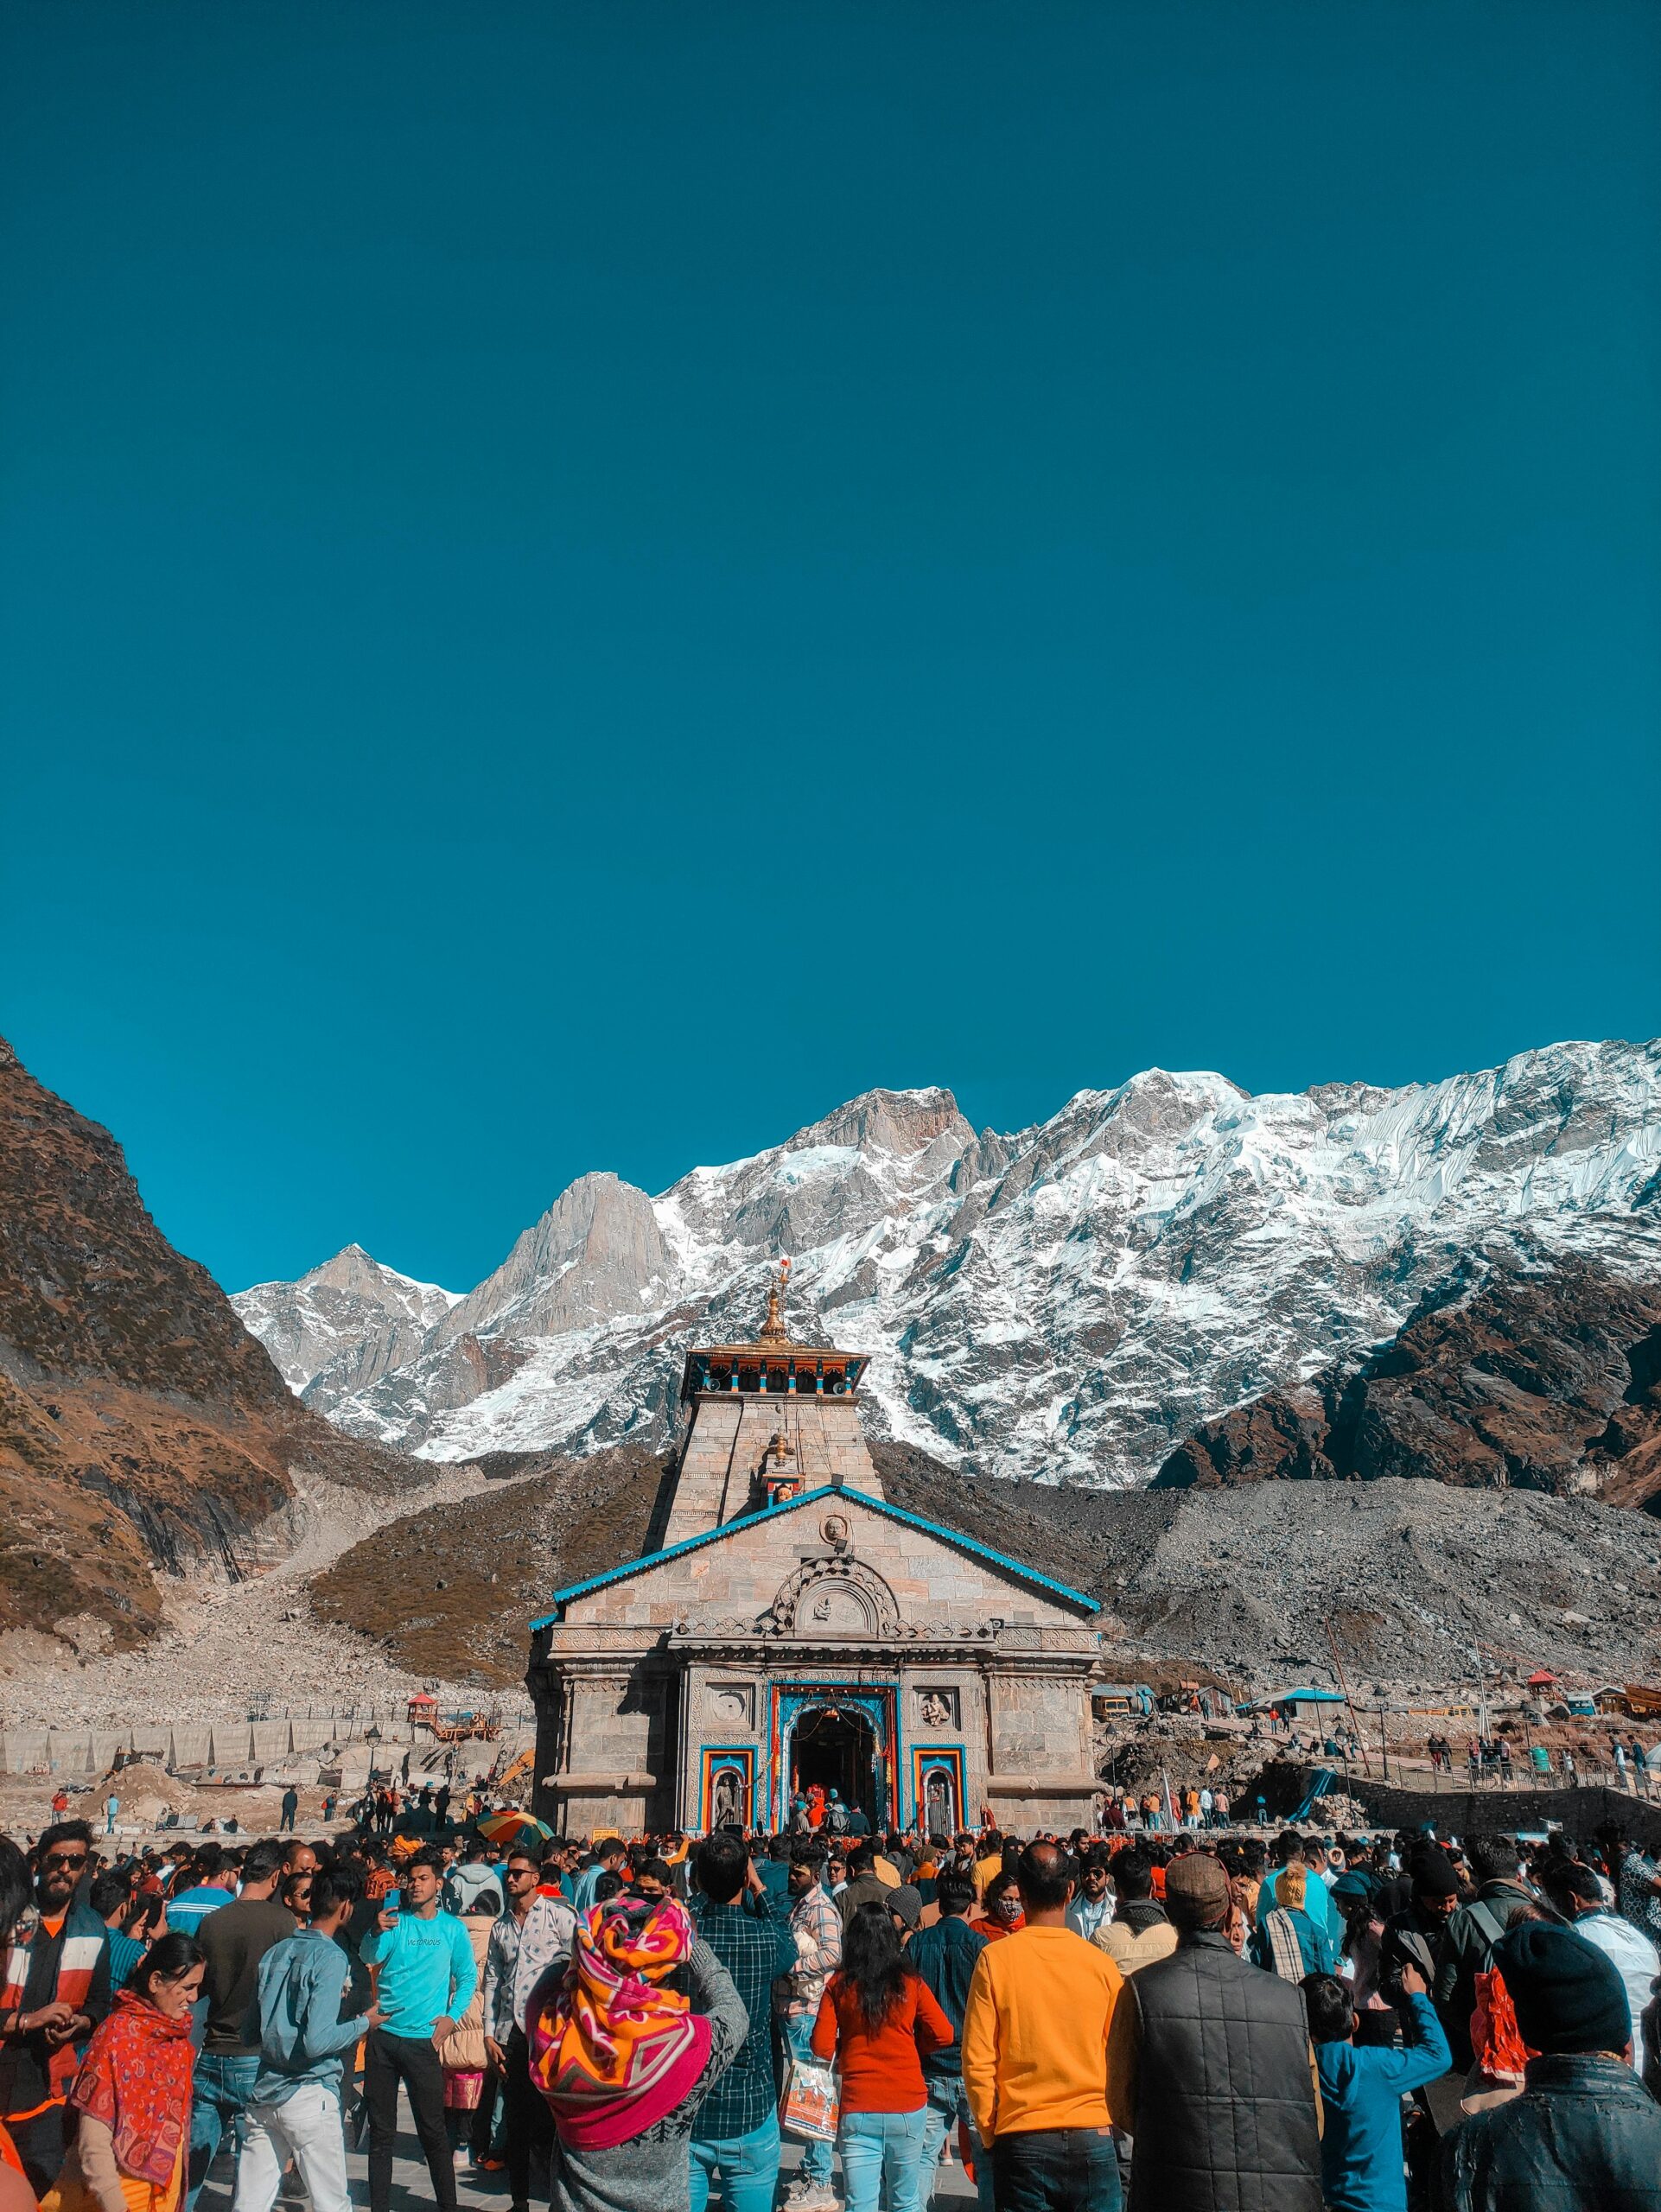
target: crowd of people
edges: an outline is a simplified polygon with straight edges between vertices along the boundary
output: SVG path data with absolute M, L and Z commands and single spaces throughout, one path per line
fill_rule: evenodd
M 458 2168 L 499 2179 L 512 2212 L 701 2212 L 717 2190 L 729 2212 L 926 2212 L 954 2164 L 989 2212 L 1551 2212 L 1661 2208 L 1661 1867 L 1613 1828 L 1587 1841 L 1282 1835 L 1274 1841 L 1209 1827 L 936 1840 L 793 1822 L 792 1834 L 550 1840 L 531 1825 L 505 1851 L 468 1829 L 387 1834 L 376 1803 L 333 1836 L 121 1848 L 80 1820 L 59 1819 L 25 1847 L 0 1837 L 0 2212 L 192 2212 L 218 2158 L 236 2212 L 272 2212 L 280 2201 L 347 2212 L 348 2145 L 366 2145 L 368 2212 L 390 2212 L 401 2089 L 440 2212 L 456 2207 Z

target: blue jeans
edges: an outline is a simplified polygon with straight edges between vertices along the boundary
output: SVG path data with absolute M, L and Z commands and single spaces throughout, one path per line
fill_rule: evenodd
M 919 2212 L 921 2158 L 926 2107 L 907 2113 L 843 2113 L 837 2138 L 843 2162 L 846 2212 L 879 2212 L 880 2198 L 887 2212 Z
M 991 2152 L 996 2212 L 1119 2212 L 1123 2201 L 1117 2156 L 1111 2128 L 1075 2128 L 1006 2133 L 997 2138 Z
M 960 2080 L 929 2082 L 920 2164 L 920 2202 L 925 2212 L 932 2196 L 942 2150 L 961 2120 L 966 2128 L 974 2158 L 978 2212 L 993 2212 L 994 2200 L 990 2156 L 980 2142 Z
M 689 2212 L 706 2212 L 711 2179 L 720 2176 L 726 2212 L 772 2212 L 780 2161 L 780 2138 L 776 2113 L 771 2113 L 762 2124 L 747 2134 L 735 2138 L 711 2140 L 692 2139 L 690 2145 Z
M 225 2055 L 200 2051 L 195 2058 L 189 2142 L 187 2205 L 192 2212 L 228 2126 L 232 2129 L 234 2152 L 240 2155 L 245 2134 L 245 2113 L 259 2065 L 258 2055 Z
M 811 2137 L 802 2139 L 803 2152 L 799 2173 L 804 2182 L 829 2186 L 832 2172 L 832 2146 L 828 2141 Z M 786 2018 L 781 2024 L 785 2028 L 787 2048 L 792 2056 L 813 2061 L 810 2042 L 817 2015 L 808 2012 Z

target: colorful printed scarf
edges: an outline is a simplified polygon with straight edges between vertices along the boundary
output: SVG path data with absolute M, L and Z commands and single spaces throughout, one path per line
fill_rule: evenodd
M 552 2111 L 561 2139 L 574 2148 L 606 2148 L 633 2139 L 678 2106 L 697 2083 L 708 2061 L 711 2040 L 709 2019 L 691 2013 L 687 1998 L 655 1986 L 689 1957 L 697 1936 L 688 1914 L 673 1898 L 647 1901 L 625 1892 L 592 1909 L 576 1925 L 572 1958 L 564 1973 L 533 2004 L 529 2021 L 531 2071 Z
M 57 1941 L 60 1946 L 54 1995 L 56 2000 L 67 2003 L 77 2013 L 86 2012 L 99 1955 L 108 1939 L 105 1923 L 86 1906 L 76 1902 L 68 1906 Z M 37 1923 L 29 1940 L 7 1947 L 0 1993 L 0 2018 L 20 2012 L 24 2002 L 34 1944 L 49 1945 L 54 1940 L 42 1923 Z M 52 2053 L 48 2064 L 48 2078 L 54 2095 L 62 2096 L 80 2063 L 77 2050 L 67 2044 Z
M 189 2131 L 194 2058 L 190 2018 L 169 2018 L 134 1991 L 124 1990 L 118 1993 L 111 2012 L 93 2035 L 68 2100 L 71 2107 L 99 2120 L 111 2128 L 117 2164 L 124 2174 L 167 2188 Z

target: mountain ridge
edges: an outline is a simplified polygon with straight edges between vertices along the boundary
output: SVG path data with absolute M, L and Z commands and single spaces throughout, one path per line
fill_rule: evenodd
M 656 1447 L 670 1440 L 679 1352 L 695 1334 L 730 1338 L 759 1319 L 764 1270 L 780 1255 L 792 1258 L 792 1306 L 853 1348 L 873 1353 L 866 1397 L 872 1429 L 976 1471 L 1122 1486 L 1147 1481 L 1199 1423 L 1365 1352 L 1478 1253 L 1563 1254 L 1661 1282 L 1661 1044 L 1574 1040 L 1429 1084 L 1321 1084 L 1302 1093 L 1251 1094 L 1215 1071 L 1143 1071 L 1110 1090 L 1080 1089 L 1049 1119 L 1014 1133 L 973 1129 L 946 1088 L 869 1091 L 748 1159 L 692 1169 L 654 1198 L 609 1173 L 578 1178 L 518 1240 L 501 1266 L 436 1321 L 415 1357 L 387 1357 L 384 1325 L 365 1318 L 372 1382 L 344 1389 L 337 1344 L 300 1387 L 347 1432 L 442 1460 L 506 1449 L 580 1455 L 627 1440 Z M 239 1294 L 232 1301 L 258 1334 L 293 1325 L 280 1283 Z

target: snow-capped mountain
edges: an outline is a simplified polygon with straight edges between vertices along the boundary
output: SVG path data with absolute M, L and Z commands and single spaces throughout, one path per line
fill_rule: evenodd
M 589 1452 L 622 1438 L 667 1439 L 684 1346 L 751 1331 L 760 1317 L 767 1263 L 790 1254 L 792 1331 L 875 1354 L 865 1385 L 871 1425 L 974 1470 L 1111 1484 L 1147 1480 L 1197 1422 L 1388 1336 L 1473 1252 L 1575 1253 L 1661 1281 L 1661 1043 L 1558 1044 L 1475 1074 L 1389 1090 L 1357 1084 L 1253 1097 L 1218 1074 L 1142 1073 L 1113 1090 L 1079 1092 L 1049 1121 L 1010 1136 L 972 1130 L 948 1091 L 873 1092 L 754 1159 L 693 1171 L 655 1199 L 608 1174 L 582 1177 L 464 1301 L 382 1269 L 353 1248 L 295 1286 L 264 1285 L 233 1301 L 295 1388 L 348 1432 L 448 1460 L 504 1448 Z
M 232 1300 L 247 1328 L 264 1344 L 288 1384 L 306 1403 L 326 1414 L 390 1370 L 418 1356 L 434 1331 L 461 1301 L 458 1295 L 386 1268 L 354 1243 L 295 1282 L 274 1281 L 254 1286 Z

